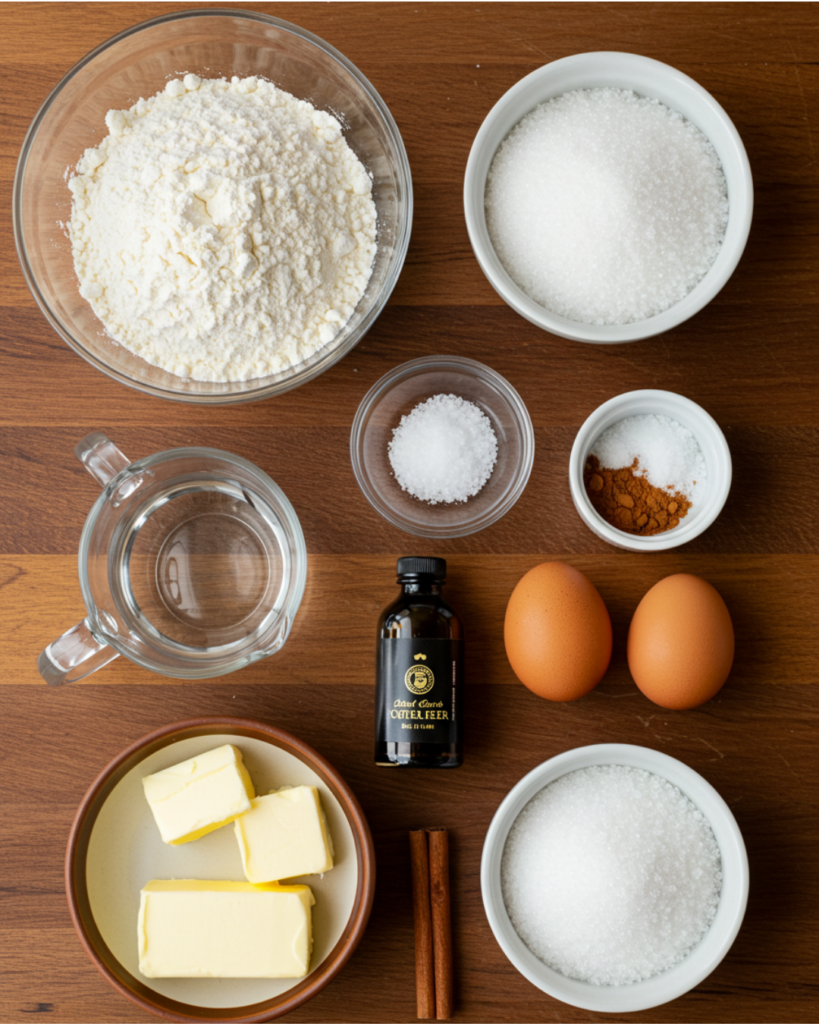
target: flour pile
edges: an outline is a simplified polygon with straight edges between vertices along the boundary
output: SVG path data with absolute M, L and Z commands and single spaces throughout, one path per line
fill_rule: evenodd
M 148 362 L 181 377 L 214 382 L 242 381 L 276 373 L 304 360 L 333 339 L 350 318 L 368 283 L 376 250 L 376 214 L 370 177 L 343 137 L 338 120 L 259 78 L 204 80 L 189 74 L 152 98 L 139 100 L 129 111 L 110 110 L 105 118 L 109 134 L 97 148 L 86 150 L 69 185 L 74 197 L 69 229 L 80 290 L 113 338 Z

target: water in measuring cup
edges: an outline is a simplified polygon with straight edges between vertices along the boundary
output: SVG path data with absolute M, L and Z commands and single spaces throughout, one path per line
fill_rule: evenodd
M 228 480 L 189 479 L 154 493 L 123 523 L 117 543 L 113 584 L 114 600 L 128 629 L 156 647 L 195 649 L 201 651 L 247 644 L 249 639 L 262 636 L 281 607 L 289 584 L 290 566 L 287 544 L 275 513 L 261 497 Z

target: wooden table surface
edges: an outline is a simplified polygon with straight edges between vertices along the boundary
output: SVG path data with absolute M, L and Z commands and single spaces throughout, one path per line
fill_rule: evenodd
M 408 258 L 391 301 L 359 347 L 320 378 L 282 397 L 232 409 L 185 406 L 140 395 L 97 373 L 59 339 L 36 307 L 17 264 L 9 216 L 15 163 L 27 126 L 53 86 L 88 50 L 132 24 L 188 4 L 10 4 L 0 7 L 2 247 L 0 251 L 0 451 L 2 458 L 0 713 L 0 1010 L 1 1021 L 141 1021 L 153 1019 L 118 995 L 92 966 L 72 929 L 63 889 L 63 851 L 75 808 L 100 769 L 126 745 L 153 729 L 190 716 L 226 713 L 256 717 L 297 734 L 335 763 L 358 796 L 372 828 L 378 863 L 377 893 L 367 933 L 341 976 L 289 1019 L 304 1021 L 413 1021 L 415 1014 L 408 829 L 434 823 L 452 829 L 457 1021 L 594 1021 L 608 1018 L 558 1003 L 529 984 L 508 963 L 491 934 L 481 904 L 478 867 L 484 834 L 502 797 L 530 768 L 568 748 L 598 742 L 640 743 L 681 759 L 708 779 L 730 804 L 747 843 L 752 882 L 745 924 L 725 960 L 698 988 L 675 1002 L 629 1018 L 641 1021 L 815 1021 L 819 1012 L 819 895 L 816 481 L 819 477 L 819 291 L 819 8 L 814 4 L 244 4 L 303 26 L 341 50 L 375 85 L 399 123 L 413 172 L 415 217 Z M 489 108 L 515 82 L 545 62 L 599 48 L 636 52 L 670 63 L 696 79 L 726 108 L 746 145 L 754 175 L 756 207 L 748 248 L 731 281 L 703 312 L 667 335 L 633 344 L 595 347 L 554 338 L 521 319 L 494 294 L 473 257 L 462 216 L 462 179 L 471 142 Z M 72 455 L 77 439 L 102 429 L 131 457 L 191 443 L 225 448 L 253 460 L 282 486 L 300 516 L 309 554 L 308 589 L 284 651 L 232 676 L 196 684 L 160 678 L 120 659 L 78 685 L 49 690 L 35 671 L 38 651 L 84 614 L 75 569 L 79 533 L 98 488 Z M 393 528 L 370 508 L 355 484 L 348 456 L 349 426 L 362 395 L 385 371 L 406 359 L 453 352 L 489 363 L 518 389 L 535 423 L 536 453 L 530 484 L 513 510 L 496 525 L 470 538 L 437 543 L 419 541 Z M 681 550 L 647 556 L 617 551 L 594 537 L 576 515 L 568 491 L 567 459 L 575 432 L 591 410 L 617 393 L 644 387 L 672 389 L 702 404 L 724 429 L 734 460 L 734 485 L 718 522 Z M 419 551 L 448 558 L 448 595 L 467 623 L 466 764 L 457 772 L 387 772 L 372 765 L 374 629 L 380 609 L 393 599 L 395 557 Z M 610 609 L 616 638 L 611 668 L 598 688 L 574 704 L 548 704 L 517 683 L 503 653 L 502 620 L 508 595 L 523 571 L 550 558 L 565 560 L 588 574 Z M 644 699 L 630 680 L 624 652 L 628 621 L 641 596 L 659 579 L 679 570 L 703 575 L 722 592 L 734 620 L 737 643 L 734 670 L 720 695 L 696 711 L 667 712 Z

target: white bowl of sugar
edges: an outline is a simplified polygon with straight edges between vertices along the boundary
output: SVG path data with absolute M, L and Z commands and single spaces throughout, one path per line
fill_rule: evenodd
M 507 959 L 536 987 L 567 1004 L 592 1011 L 631 1013 L 661 1005 L 685 994 L 706 978 L 726 956 L 742 924 L 748 897 L 749 869 L 743 838 L 729 807 L 708 782 L 680 761 L 648 748 L 619 744 L 602 744 L 572 749 L 539 765 L 511 790 L 495 814 L 484 843 L 481 870 L 482 897 L 490 926 Z
M 467 165 L 464 188 L 465 217 L 473 250 L 484 274 L 501 297 L 522 316 L 551 333 L 574 340 L 605 344 L 633 341 L 668 331 L 700 311 L 728 281 L 744 252 L 753 212 L 753 187 L 749 162 L 740 136 L 724 109 L 695 81 L 674 68 L 647 57 L 619 52 L 592 52 L 567 57 L 544 66 L 519 81 L 490 110 L 475 138 Z
M 576 435 L 569 461 L 569 485 L 575 508 L 589 529 L 606 542 L 622 549 L 639 552 L 666 551 L 691 541 L 713 524 L 727 500 L 732 480 L 732 460 L 726 439 L 718 424 L 702 407 L 684 396 L 663 390 L 645 389 L 618 395 L 601 405 L 587 418 Z M 610 471 L 630 467 L 635 457 L 639 462 L 634 474 L 642 476 L 659 490 L 667 490 L 669 497 L 683 495 L 690 504 L 673 527 L 646 534 L 622 529 L 604 517 L 595 505 L 595 496 L 587 485 L 589 474 L 588 464 L 591 456 L 600 457 L 598 461 Z

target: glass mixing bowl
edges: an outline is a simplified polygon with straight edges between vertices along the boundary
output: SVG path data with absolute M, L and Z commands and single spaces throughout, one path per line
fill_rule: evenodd
M 186 402 L 220 404 L 254 400 L 281 393 L 313 379 L 348 353 L 370 328 L 390 296 L 404 261 L 410 236 L 413 202 L 410 170 L 405 148 L 393 117 L 372 85 L 343 55 L 317 37 L 279 19 L 255 12 L 214 9 L 183 11 L 139 24 L 102 44 L 71 69 L 42 105 L 25 138 L 14 181 L 13 222 L 18 256 L 29 287 L 50 324 L 69 345 L 95 367 L 122 383 L 152 395 Z M 184 379 L 151 365 L 111 339 L 88 303 L 80 296 L 67 229 L 72 203 L 66 179 L 86 148 L 97 146 L 107 134 L 105 115 L 109 109 L 126 109 L 163 89 L 168 80 L 188 73 L 207 78 L 258 76 L 336 116 L 343 125 L 345 139 L 371 175 L 378 220 L 377 252 L 370 281 L 349 322 L 331 342 L 305 361 L 274 375 L 242 382 L 214 383 Z

